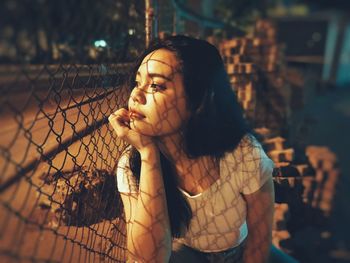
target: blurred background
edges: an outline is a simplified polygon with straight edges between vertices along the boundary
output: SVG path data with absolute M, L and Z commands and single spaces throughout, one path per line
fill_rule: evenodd
M 125 84 L 132 63 L 152 38 L 175 34 L 184 34 L 208 40 L 220 50 L 234 90 L 247 118 L 261 138 L 266 151 L 276 164 L 274 175 L 276 195 L 273 242 L 276 246 L 304 263 L 350 262 L 350 167 L 349 163 L 350 135 L 350 0 L 174 0 L 142 1 L 100 0 L 53 1 L 45 0 L 2 0 L 0 6 L 0 262 L 125 262 L 125 222 L 115 180 L 115 163 L 125 145 L 114 134 L 106 121 L 109 115 L 128 101 L 128 88 Z

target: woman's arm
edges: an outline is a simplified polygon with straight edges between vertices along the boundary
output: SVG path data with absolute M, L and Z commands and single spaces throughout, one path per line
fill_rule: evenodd
M 160 161 L 160 155 L 159 150 L 151 137 L 143 135 L 136 131 L 131 129 L 129 125 L 130 119 L 128 111 L 122 108 L 118 110 L 109 117 L 109 121 L 119 137 L 135 147 L 141 155 L 141 166 L 139 188 L 139 192 L 129 196 L 130 200 L 127 200 L 127 195 L 122 195 L 127 224 L 127 247 L 132 261 L 143 262 L 168 262 L 171 252 L 171 233 L 166 198 Z
M 129 254 L 128 256 L 129 260 L 140 262 L 168 262 L 171 252 L 171 234 L 167 209 L 166 199 L 161 169 L 158 149 L 150 147 L 140 152 L 141 156 L 141 170 L 139 188 L 139 193 L 136 195 L 121 194 L 122 198 L 127 222 L 127 247 Z
M 267 181 L 258 191 L 251 194 L 243 195 L 247 205 L 247 214 L 248 236 L 246 245 L 243 256 L 243 263 L 264 263 L 268 260 L 272 237 L 272 226 L 274 210 L 274 190 L 272 178 L 271 176 Z

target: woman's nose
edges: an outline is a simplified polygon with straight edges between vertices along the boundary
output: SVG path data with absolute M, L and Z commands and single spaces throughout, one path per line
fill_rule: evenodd
M 145 92 L 142 88 L 136 87 L 132 90 L 131 96 L 131 100 L 132 99 L 134 103 L 145 104 L 146 102 L 146 100 L 144 92 Z

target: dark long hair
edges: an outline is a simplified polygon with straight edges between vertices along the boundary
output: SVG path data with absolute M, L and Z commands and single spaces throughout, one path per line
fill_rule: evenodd
M 130 80 L 134 81 L 136 73 L 143 59 L 154 50 L 167 49 L 175 54 L 180 64 L 180 70 L 183 76 L 187 107 L 192 112 L 184 131 L 185 138 L 184 149 L 190 159 L 202 156 L 209 155 L 215 158 L 221 158 L 225 152 L 234 150 L 246 133 L 252 132 L 243 116 L 243 112 L 232 89 L 221 57 L 217 49 L 212 45 L 205 41 L 183 36 L 171 36 L 161 40 L 156 40 L 149 47 L 138 59 L 132 72 Z M 178 188 L 177 177 L 172 164 L 161 154 L 162 173 L 167 175 L 163 177 L 172 236 L 179 237 L 184 227 L 188 228 L 192 214 L 191 208 Z M 139 181 L 141 162 L 139 152 L 132 147 L 130 159 L 130 168 Z

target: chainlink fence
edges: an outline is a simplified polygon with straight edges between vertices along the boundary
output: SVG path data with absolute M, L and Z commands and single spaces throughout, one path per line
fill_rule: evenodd
M 129 64 L 103 65 L 62 65 L 45 65 L 12 67 L 9 82 L 1 87 L 1 122 L 3 128 L 1 132 L 1 254 L 13 259 L 23 260 L 78 261 L 113 260 L 122 261 L 124 250 L 117 247 L 123 247 L 123 221 L 121 205 L 116 190 L 114 166 L 123 143 L 118 140 L 107 123 L 107 117 L 114 111 L 126 102 L 128 95 L 122 84 L 129 68 Z M 2 76 L 9 76 L 9 67 L 5 68 Z
M 132 61 L 144 45 L 143 21 L 144 7 L 140 1 L 61 1 L 57 2 L 39 1 L 2 1 L 0 5 L 1 20 L 0 39 L 0 115 L 1 122 L 0 141 L 0 190 L 1 194 L 0 225 L 0 257 L 2 262 L 14 261 L 27 262 L 123 262 L 125 258 L 125 227 L 122 207 L 116 188 L 114 167 L 123 145 L 108 124 L 108 116 L 127 102 L 128 92 L 124 84 Z

